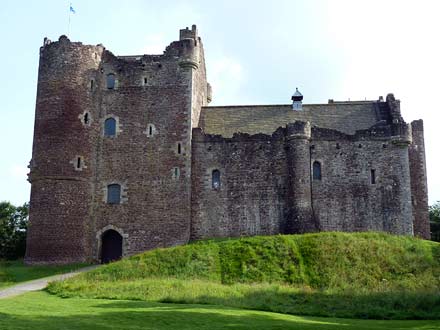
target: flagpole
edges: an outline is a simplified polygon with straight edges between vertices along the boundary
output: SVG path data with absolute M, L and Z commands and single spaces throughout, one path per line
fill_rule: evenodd
M 70 37 L 70 29 L 71 15 L 70 7 L 69 6 L 69 10 L 68 23 L 68 37 Z

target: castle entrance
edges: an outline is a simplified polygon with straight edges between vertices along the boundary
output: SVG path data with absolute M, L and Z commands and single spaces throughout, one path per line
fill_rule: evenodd
M 113 230 L 107 230 L 102 234 L 101 239 L 101 263 L 109 263 L 109 262 L 121 259 L 122 255 L 122 247 L 123 239 L 121 235 L 117 231 Z

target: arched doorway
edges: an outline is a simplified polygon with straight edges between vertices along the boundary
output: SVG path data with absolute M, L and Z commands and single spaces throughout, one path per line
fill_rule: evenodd
M 102 234 L 101 241 L 101 263 L 108 263 L 112 261 L 119 260 L 122 256 L 122 249 L 123 239 L 121 235 L 116 231 L 111 229 L 106 231 Z

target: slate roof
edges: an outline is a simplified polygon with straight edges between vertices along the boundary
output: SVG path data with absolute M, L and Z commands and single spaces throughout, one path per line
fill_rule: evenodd
M 327 104 L 304 104 L 302 112 L 293 110 L 291 104 L 285 105 L 260 105 L 238 106 L 211 106 L 202 108 L 199 125 L 205 133 L 222 135 L 224 137 L 232 137 L 233 134 L 238 132 L 252 134 L 262 133 L 267 134 L 272 134 L 279 126 L 283 127 L 287 124 L 297 121 L 308 121 L 314 126 L 325 128 L 334 129 L 347 134 L 354 134 L 356 130 L 367 129 L 377 123 L 378 119 L 377 110 L 378 112 L 377 101 L 351 101 L 347 102 L 335 102 Z

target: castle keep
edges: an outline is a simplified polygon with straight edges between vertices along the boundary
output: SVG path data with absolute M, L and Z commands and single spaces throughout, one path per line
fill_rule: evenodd
M 180 40 L 171 43 L 161 55 L 115 56 L 101 45 L 93 46 L 71 41 L 64 35 L 55 43 L 45 39 L 40 55 L 33 150 L 29 178 L 32 185 L 26 262 L 32 264 L 107 261 L 153 248 L 176 245 L 203 238 L 300 233 L 318 231 L 380 231 L 429 238 L 426 172 L 422 120 L 408 124 L 402 118 L 398 101 L 390 93 L 385 100 L 345 102 L 330 101 L 326 104 L 302 104 L 302 94 L 297 91 L 292 98 L 294 104 L 245 106 L 207 106 L 211 99 L 211 88 L 207 82 L 202 42 L 194 26 L 180 31 Z

